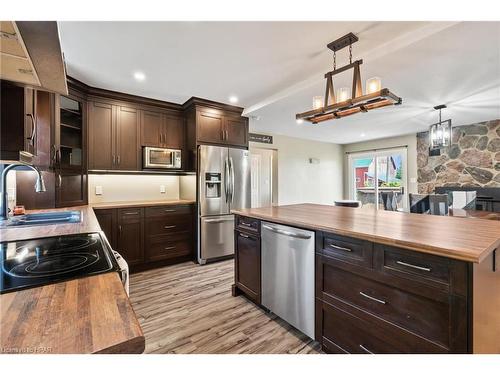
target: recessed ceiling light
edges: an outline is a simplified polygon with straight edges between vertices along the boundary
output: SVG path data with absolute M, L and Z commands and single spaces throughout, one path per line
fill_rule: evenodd
M 145 74 L 144 73 L 140 71 L 135 71 L 133 75 L 136 80 L 141 82 L 145 80 L 146 78 Z
M 302 124 L 304 122 L 303 119 L 297 119 L 296 122 L 298 124 Z
M 361 133 L 360 135 L 361 137 L 365 137 L 365 133 Z
M 233 95 L 234 96 L 230 96 L 229 99 L 230 103 L 236 103 L 238 102 L 238 98 L 237 97 Z

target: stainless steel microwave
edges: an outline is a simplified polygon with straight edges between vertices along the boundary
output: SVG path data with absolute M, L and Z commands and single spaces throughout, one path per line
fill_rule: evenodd
M 182 167 L 181 160 L 181 150 L 163 148 L 151 147 L 143 147 L 143 168 L 162 169 L 179 169 Z

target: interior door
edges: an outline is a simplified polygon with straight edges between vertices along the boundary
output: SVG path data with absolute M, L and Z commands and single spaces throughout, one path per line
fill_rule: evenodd
M 136 109 L 119 106 L 117 110 L 116 139 L 116 169 L 125 170 L 139 170 L 139 157 L 140 155 L 138 137 L 138 114 Z
M 228 184 L 230 189 L 230 197 L 229 201 L 230 209 L 236 209 L 251 208 L 251 191 L 250 158 L 249 151 L 245 150 L 229 148 L 228 156 L 229 158 L 230 176 L 230 180 Z
M 200 213 L 202 216 L 211 215 L 216 215 L 229 214 L 229 207 L 227 199 L 227 194 L 229 178 L 228 148 L 224 147 L 201 145 L 199 148 L 199 191 Z

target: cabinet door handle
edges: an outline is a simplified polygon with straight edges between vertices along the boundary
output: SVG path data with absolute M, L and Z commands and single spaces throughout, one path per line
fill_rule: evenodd
M 119 231 L 119 235 L 121 238 L 122 232 L 122 226 L 120 225 L 118 227 Z
M 375 354 L 369 350 L 364 346 L 360 344 L 359 343 L 359 347 L 365 352 L 369 354 Z
M 419 266 L 412 264 L 401 261 L 396 261 L 397 264 L 407 267 L 423 271 L 430 272 L 431 272 L 431 268 Z
M 164 250 L 171 250 L 176 248 L 176 246 L 167 246 L 169 247 L 165 247 Z
M 385 305 L 386 303 L 387 302 L 382 300 L 371 296 L 365 293 L 360 291 L 359 294 L 364 297 L 371 300 Z
M 31 136 L 26 139 L 29 139 L 31 144 L 33 145 L 34 144 L 34 140 L 36 132 L 36 122 L 34 118 L 33 114 L 25 114 L 31 119 L 32 125 L 32 132 Z
M 112 163 L 114 166 L 115 162 L 115 156 L 113 153 L 112 158 Z
M 165 228 L 163 229 L 169 229 L 176 228 L 176 225 L 168 225 L 163 227 Z
M 228 140 L 228 132 L 229 131 L 225 130 L 225 140 Z
M 117 158 L 117 164 L 120 164 L 120 155 L 118 155 Z
M 347 252 L 352 252 L 352 249 L 346 247 L 338 246 L 333 244 L 329 244 L 329 246 L 335 249 Z

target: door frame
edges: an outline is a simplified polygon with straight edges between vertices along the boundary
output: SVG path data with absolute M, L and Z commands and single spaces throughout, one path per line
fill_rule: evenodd
M 403 174 L 402 179 L 402 184 L 404 191 L 402 202 L 404 211 L 408 208 L 409 201 L 408 194 L 408 168 L 407 147 L 401 146 L 399 147 L 394 147 L 381 149 L 377 149 L 355 152 L 350 152 L 348 155 L 348 185 L 349 199 L 356 199 L 355 191 L 353 161 L 353 159 L 363 157 L 369 158 L 372 157 L 375 163 L 374 180 L 378 181 L 377 157 L 386 157 L 396 153 L 401 153 L 402 157 Z M 378 184 L 374 184 L 375 192 L 375 206 L 378 211 L 379 208 L 379 203 Z
M 270 178 L 271 178 L 270 184 L 271 188 L 271 206 L 279 205 L 278 194 L 278 187 L 279 189 L 278 180 L 278 149 L 274 148 L 266 147 L 249 147 L 250 159 L 251 164 L 251 156 L 253 150 L 262 151 L 272 151 L 271 170 L 271 174 Z

